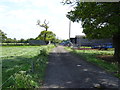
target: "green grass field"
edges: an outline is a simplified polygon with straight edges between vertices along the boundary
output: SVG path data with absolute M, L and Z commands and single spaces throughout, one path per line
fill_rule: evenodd
M 97 56 L 101 55 L 99 56 L 108 56 L 106 55 L 111 56 L 113 56 L 114 52 L 114 49 L 104 50 L 78 50 L 72 49 L 68 47 L 66 47 L 64 48 L 75 54 L 79 56 L 81 56 L 79 57 L 84 59 L 82 60 L 85 60 L 89 62 L 99 66 L 99 67 L 103 68 L 107 71 L 120 78 L 120 73 L 118 72 L 119 70 L 118 64 L 114 62 L 109 62 L 105 60 L 103 60 L 97 57 Z
M 4 88 L 7 87 L 11 87 L 28 88 L 31 84 L 31 88 L 33 84 L 34 87 L 39 87 L 41 82 L 44 80 L 44 73 L 48 58 L 47 59 L 48 53 L 54 46 L 50 45 L 52 46 L 4 46 L 2 47 L 2 51 L 1 50 L 0 52 L 2 52 L 2 82 Z M 24 83 L 25 78 L 28 79 L 30 79 L 30 82 Z M 19 71 L 24 72 L 26 72 L 25 75 L 20 73 Z M 22 80 L 22 78 L 24 82 L 19 81 Z M 26 85 L 26 86 L 23 85 L 27 84 Z M 8 80 L 7 82 L 5 81 Z M 16 80 L 16 84 L 15 82 Z
M 0 43 L 1 46 L 30 46 L 30 44 L 28 43 Z

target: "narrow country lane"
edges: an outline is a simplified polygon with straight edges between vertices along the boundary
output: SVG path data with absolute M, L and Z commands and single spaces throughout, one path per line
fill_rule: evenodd
M 50 54 L 49 59 L 49 63 L 46 71 L 46 75 L 45 80 L 43 86 L 43 88 L 93 88 L 100 85 L 101 87 L 114 88 L 118 88 L 118 81 L 120 81 L 118 78 L 114 77 L 108 73 L 106 72 L 102 69 L 92 64 L 87 62 L 72 54 L 65 50 L 62 46 L 57 46 L 59 47 L 54 48 L 52 52 Z

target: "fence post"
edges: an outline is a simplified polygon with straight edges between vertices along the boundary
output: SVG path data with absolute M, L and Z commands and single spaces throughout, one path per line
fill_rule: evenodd
M 33 74 L 34 72 L 34 64 L 32 59 L 31 63 L 32 69 Z

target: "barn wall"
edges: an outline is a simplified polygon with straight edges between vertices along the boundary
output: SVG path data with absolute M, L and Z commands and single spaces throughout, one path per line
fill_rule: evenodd
M 46 43 L 44 41 L 40 40 L 30 40 L 29 43 L 31 45 L 46 45 Z

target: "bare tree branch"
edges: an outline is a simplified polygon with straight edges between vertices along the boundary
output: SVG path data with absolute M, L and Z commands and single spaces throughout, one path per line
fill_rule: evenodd
M 42 27 L 47 31 L 49 27 L 48 24 L 50 23 L 45 21 L 47 20 L 45 19 L 43 24 L 40 24 L 40 20 L 37 21 L 37 26 L 38 24 L 41 28 Z

